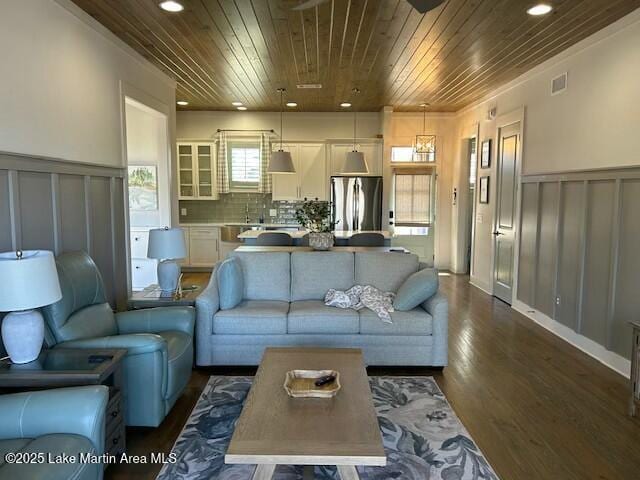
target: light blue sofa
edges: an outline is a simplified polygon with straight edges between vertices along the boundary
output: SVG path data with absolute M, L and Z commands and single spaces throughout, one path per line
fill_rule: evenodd
M 369 308 L 358 311 L 325 306 L 322 299 L 330 288 L 345 290 L 356 284 L 372 285 L 384 291 L 396 292 L 407 277 L 425 266 L 419 263 L 417 255 L 398 253 L 299 252 L 232 252 L 241 264 L 244 281 L 243 301 L 233 309 L 220 310 L 216 266 L 207 287 L 196 300 L 196 363 L 201 366 L 214 365 L 258 365 L 267 346 L 312 346 L 361 348 L 367 365 L 407 365 L 444 367 L 447 363 L 448 302 L 440 292 L 411 311 L 392 313 L 393 324 L 384 323 Z
M 102 278 L 93 260 L 85 252 L 69 252 L 56 257 L 56 261 L 62 294 L 61 300 L 42 309 L 47 326 L 46 339 L 48 346 L 53 348 L 126 349 L 127 354 L 123 362 L 123 376 L 126 425 L 157 427 L 169 412 L 189 381 L 193 363 L 193 338 L 195 315 L 193 307 L 165 307 L 117 313 L 113 312 L 106 300 Z
M 81 453 L 98 456 L 103 454 L 104 444 L 105 412 L 108 399 L 108 387 L 98 386 L 78 387 L 13 394 L 0 396 L 0 480 L 99 480 L 103 478 L 103 465 L 99 463 L 79 463 Z M 20 464 L 6 461 L 9 453 L 37 455 L 32 463 Z M 72 464 L 51 463 L 47 462 L 49 454 L 53 458 L 60 455 L 73 456 L 78 463 Z

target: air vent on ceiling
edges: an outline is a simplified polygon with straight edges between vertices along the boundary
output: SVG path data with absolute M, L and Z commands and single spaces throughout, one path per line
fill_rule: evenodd
M 297 84 L 297 88 L 300 89 L 320 89 L 322 88 L 322 84 Z
M 567 89 L 567 72 L 566 72 L 552 79 L 551 84 L 551 95 L 556 95 L 561 93 Z

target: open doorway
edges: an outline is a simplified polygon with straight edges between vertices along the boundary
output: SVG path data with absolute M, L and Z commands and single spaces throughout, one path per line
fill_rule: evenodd
M 130 251 L 131 290 L 140 290 L 157 282 L 157 260 L 147 258 L 147 250 L 149 229 L 171 225 L 170 172 L 170 163 L 168 119 L 166 115 L 129 97 L 125 97 L 126 154 L 128 177 L 128 204 L 130 235 L 129 241 Z
M 477 172 L 477 137 L 475 135 L 468 139 L 468 160 L 467 162 L 469 167 L 468 182 L 467 189 L 468 187 L 467 197 L 469 200 L 469 208 L 466 209 L 467 219 L 466 217 L 465 240 L 465 244 L 464 248 L 465 254 L 465 273 L 472 274 L 473 242 L 473 233 L 476 203 L 475 201 Z

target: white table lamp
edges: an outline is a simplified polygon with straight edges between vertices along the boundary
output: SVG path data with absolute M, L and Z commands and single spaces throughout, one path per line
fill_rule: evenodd
M 175 260 L 185 258 L 187 254 L 183 230 L 180 228 L 166 228 L 152 229 L 149 233 L 149 237 L 147 257 L 161 260 L 157 266 L 158 282 L 161 290 L 165 292 L 175 292 L 177 288 L 180 275 L 180 267 Z
M 56 302 L 62 298 L 58 276 L 53 253 L 49 251 L 19 251 L 0 253 L 0 277 L 3 281 L 0 290 L 0 312 L 11 312 L 2 320 L 2 339 L 6 350 L 12 362 L 18 364 L 28 363 L 38 358 L 44 339 L 44 324 L 42 315 L 36 308 L 52 304 Z

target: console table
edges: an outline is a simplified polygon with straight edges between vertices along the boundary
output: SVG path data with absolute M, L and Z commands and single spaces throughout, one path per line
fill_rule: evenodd
M 43 350 L 37 360 L 24 364 L 12 364 L 8 362 L 0 362 L 0 388 L 4 393 L 65 387 L 102 384 L 109 387 L 109 399 L 106 410 L 105 441 L 105 454 L 120 455 L 125 452 L 126 443 L 121 375 L 121 363 L 127 352 L 123 349 L 82 349 L 61 348 L 55 349 Z
M 630 323 L 633 329 L 632 342 L 631 371 L 630 379 L 631 393 L 629 412 L 631 416 L 635 416 L 637 403 L 640 403 L 640 322 L 631 321 Z

